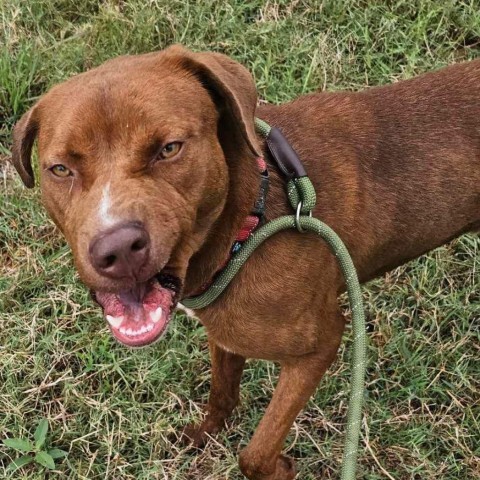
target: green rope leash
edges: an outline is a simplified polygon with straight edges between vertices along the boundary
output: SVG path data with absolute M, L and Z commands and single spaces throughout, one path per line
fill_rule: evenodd
M 353 343 L 353 350 L 351 362 L 352 370 L 352 385 L 349 400 L 346 433 L 341 475 L 341 480 L 355 480 L 358 448 L 361 425 L 366 363 L 366 337 L 364 311 L 360 285 L 353 262 L 343 242 L 333 230 L 319 220 L 306 215 L 312 210 L 315 204 L 315 190 L 307 176 L 288 181 L 287 187 L 288 196 L 293 208 L 297 210 L 297 215 L 282 216 L 269 222 L 254 232 L 237 253 L 233 255 L 230 261 L 208 289 L 199 296 L 183 299 L 182 302 L 187 308 L 200 309 L 210 304 L 221 294 L 255 249 L 271 236 L 282 230 L 295 228 L 302 232 L 309 231 L 316 233 L 327 243 L 337 259 L 344 277 L 352 313 Z M 266 137 L 270 129 L 269 125 L 256 118 L 256 129 L 262 136 Z

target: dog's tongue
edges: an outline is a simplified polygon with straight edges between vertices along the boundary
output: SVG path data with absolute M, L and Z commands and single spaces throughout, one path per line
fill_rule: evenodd
M 173 304 L 173 292 L 169 289 L 162 287 L 156 280 L 138 286 L 133 290 L 122 292 L 118 294 L 103 292 L 95 292 L 96 301 L 103 307 L 104 314 L 116 339 L 127 346 L 138 347 L 147 345 L 158 339 L 164 331 L 169 321 Z

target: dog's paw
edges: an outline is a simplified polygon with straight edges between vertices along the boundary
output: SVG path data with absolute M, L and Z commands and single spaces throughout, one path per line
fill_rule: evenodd
M 195 424 L 190 424 L 185 427 L 182 433 L 181 440 L 184 445 L 190 445 L 196 448 L 200 448 L 204 447 L 208 440 L 209 436 L 217 433 L 223 428 L 218 423 L 210 421 L 207 419 L 199 425 Z
M 292 458 L 282 454 L 277 457 L 274 468 L 272 464 L 267 465 L 256 461 L 255 456 L 246 450 L 240 453 L 239 463 L 242 473 L 250 480 L 294 480 L 296 474 L 296 470 L 294 461 Z
M 294 460 L 290 457 L 285 455 L 279 455 L 277 462 L 275 475 L 274 480 L 293 480 L 296 475 L 296 469 Z
M 182 444 L 191 446 L 197 448 L 202 448 L 206 443 L 208 439 L 207 432 L 201 429 L 201 425 L 189 424 L 184 428 L 182 432 L 181 439 Z

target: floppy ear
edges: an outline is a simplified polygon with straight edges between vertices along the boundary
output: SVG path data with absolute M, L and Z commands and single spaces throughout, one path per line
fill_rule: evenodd
M 195 53 L 188 50 L 179 45 L 168 47 L 165 52 L 178 58 L 180 64 L 199 78 L 206 88 L 213 93 L 214 98 L 220 98 L 219 107 L 224 107 L 233 118 L 234 124 L 240 131 L 242 137 L 253 154 L 260 157 L 261 153 L 255 132 L 254 122 L 257 98 L 256 90 L 253 78 L 249 71 L 239 63 L 225 55 L 216 53 Z
M 34 106 L 22 116 L 15 126 L 13 130 L 12 163 L 19 174 L 24 184 L 29 188 L 33 188 L 35 183 L 33 171 L 31 163 L 31 154 L 33 146 L 38 130 L 38 121 L 36 111 L 36 107 Z

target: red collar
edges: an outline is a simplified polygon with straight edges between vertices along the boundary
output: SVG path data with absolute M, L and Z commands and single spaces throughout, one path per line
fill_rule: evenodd
M 259 193 L 255 202 L 254 207 L 250 214 L 245 218 L 244 222 L 233 243 L 225 260 L 217 270 L 210 280 L 204 283 L 191 297 L 198 296 L 207 290 L 229 262 L 231 258 L 241 247 L 257 228 L 264 222 L 266 200 L 269 184 L 269 175 L 267 165 L 263 157 L 257 157 L 257 165 L 261 178 Z

